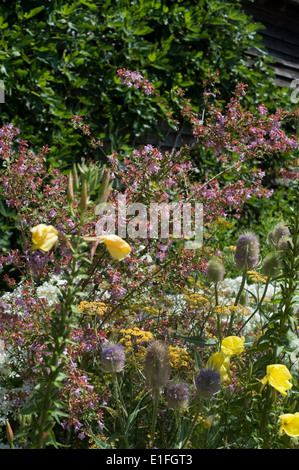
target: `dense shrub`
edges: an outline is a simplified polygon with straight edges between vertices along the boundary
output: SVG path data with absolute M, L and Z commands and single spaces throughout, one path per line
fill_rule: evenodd
M 6 87 L 6 103 L 1 105 L 2 125 L 11 122 L 20 128 L 23 138 L 39 149 L 47 135 L 47 144 L 51 147 L 50 162 L 62 166 L 88 152 L 85 140 L 73 135 L 66 124 L 74 113 L 86 118 L 94 132 L 103 139 L 107 150 L 119 150 L 124 143 L 131 144 L 142 132 L 161 128 L 157 124 L 161 118 L 158 101 L 141 99 L 140 94 L 130 90 L 123 92 L 116 77 L 116 70 L 123 67 L 137 70 L 153 82 L 162 95 L 175 86 L 183 87 L 195 106 L 201 107 L 202 81 L 208 69 L 219 71 L 221 96 L 226 102 L 238 81 L 249 84 L 246 98 L 251 105 L 264 101 L 273 111 L 281 101 L 282 94 L 271 83 L 271 73 L 263 54 L 249 68 L 247 51 L 255 46 L 262 53 L 258 32 L 259 26 L 243 12 L 239 2 L 218 0 L 182 1 L 139 1 L 119 0 L 67 2 L 63 0 L 45 1 L 14 0 L 1 2 L 0 11 L 1 44 L 0 51 L 1 62 L 0 73 Z

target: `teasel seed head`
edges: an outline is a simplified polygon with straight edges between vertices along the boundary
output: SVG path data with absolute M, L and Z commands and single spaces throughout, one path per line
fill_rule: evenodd
M 269 232 L 268 236 L 268 240 L 272 245 L 277 246 L 279 242 L 282 237 L 289 236 L 290 234 L 289 228 L 282 222 L 280 222 L 275 226 L 273 230 Z
M 122 371 L 125 365 L 125 352 L 123 347 L 119 345 L 109 345 L 111 346 L 104 347 L 101 354 L 101 361 L 103 368 L 106 372 L 118 372 Z
M 272 252 L 267 255 L 263 261 L 261 271 L 265 276 L 272 278 L 276 277 L 279 271 L 279 257 L 277 253 L 278 252 Z
M 167 388 L 167 392 L 166 396 L 167 398 L 167 402 L 170 408 L 172 408 L 175 410 L 182 410 L 186 408 L 188 406 L 189 402 L 189 396 L 190 394 L 188 385 L 187 385 L 183 383 L 178 383 L 174 382 L 170 384 L 169 384 Z
M 290 246 L 293 247 L 293 242 L 291 237 L 287 236 L 282 236 L 278 242 L 277 247 L 278 251 L 280 251 L 282 255 L 285 255 L 288 250 Z
M 240 235 L 236 245 L 235 258 L 236 267 L 243 270 L 246 266 L 248 270 L 254 268 L 258 264 L 259 258 L 259 243 L 258 238 L 253 232 L 247 231 Z
M 144 363 L 144 374 L 146 379 L 147 385 L 149 389 L 156 389 L 165 388 L 168 382 L 169 378 L 169 371 L 170 367 L 169 356 L 169 351 L 168 346 L 163 342 L 158 340 L 151 343 L 148 347 L 146 351 Z
M 220 282 L 223 278 L 225 273 L 225 269 L 223 263 L 217 258 L 212 258 L 209 262 L 207 268 L 206 275 L 209 281 L 216 283 Z
M 221 378 L 220 374 L 216 369 L 210 368 L 205 368 L 200 370 L 195 382 L 198 396 L 203 399 L 207 399 L 212 397 L 216 393 L 220 390 L 221 384 Z

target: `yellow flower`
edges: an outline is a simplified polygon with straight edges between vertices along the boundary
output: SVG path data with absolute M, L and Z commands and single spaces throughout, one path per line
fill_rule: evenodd
M 254 282 L 258 283 L 261 282 L 266 283 L 267 279 L 267 276 L 263 276 L 258 273 L 259 272 L 253 271 L 247 271 L 247 272 L 249 275 L 250 279 Z
M 244 345 L 245 339 L 243 336 L 240 338 L 236 336 L 230 336 L 223 339 L 221 345 L 221 352 L 225 354 L 225 355 L 232 356 L 240 354 L 244 351 Z
M 58 239 L 58 232 L 52 225 L 48 226 L 44 224 L 40 224 L 30 229 L 32 236 L 32 250 L 36 250 L 39 249 L 45 252 L 48 252 L 54 246 Z
M 279 432 L 280 437 L 283 431 L 289 436 L 295 438 L 299 437 L 299 412 L 294 413 L 296 414 L 288 414 L 280 415 L 279 417 L 281 421 Z
M 210 368 L 215 369 L 220 373 L 221 381 L 223 382 L 227 380 L 228 379 L 228 375 L 230 363 L 230 356 L 226 355 L 222 352 L 216 352 L 208 359 L 207 366 Z
M 208 415 L 206 419 L 205 417 L 204 424 L 204 428 L 206 429 L 210 429 L 211 427 L 212 426 L 219 415 L 209 415 L 209 417 Z
M 146 343 L 153 340 L 153 336 L 151 332 L 143 330 L 138 329 L 140 328 L 135 327 L 132 329 L 124 329 L 120 330 L 120 333 L 125 336 L 119 341 L 126 347 L 128 347 L 132 345 L 132 340 L 138 345 L 143 345 L 141 344 Z
M 269 384 L 283 395 L 285 396 L 287 395 L 286 390 L 291 389 L 292 385 L 289 380 L 293 378 L 292 377 L 289 371 L 285 365 L 277 364 L 272 365 L 267 365 L 267 373 L 265 377 L 261 381 L 263 385 Z
M 78 306 L 79 311 L 84 314 L 87 315 L 93 316 L 94 315 L 104 315 L 105 312 L 107 307 L 103 302 L 93 302 L 81 301 L 79 305 Z
M 120 260 L 124 258 L 131 252 L 131 248 L 128 243 L 123 240 L 123 239 L 116 235 L 108 235 L 102 237 L 102 240 L 111 256 L 115 259 Z
M 170 363 L 173 368 L 178 369 L 184 367 L 190 367 L 191 365 L 192 360 L 190 356 L 187 351 L 186 352 L 183 348 L 177 347 L 169 346 L 169 359 Z

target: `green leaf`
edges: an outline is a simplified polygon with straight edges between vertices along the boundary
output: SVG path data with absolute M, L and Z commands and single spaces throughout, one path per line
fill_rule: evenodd
M 218 344 L 218 341 L 212 338 L 206 339 L 208 340 L 203 340 L 201 336 L 194 336 L 188 337 L 180 336 L 178 335 L 179 338 L 185 341 L 193 344 L 196 346 L 200 347 L 204 347 L 216 345 Z
M 89 428 L 88 431 L 90 435 L 96 444 L 100 449 L 113 449 L 113 445 L 112 447 L 108 442 L 105 442 L 97 438 Z
M 24 14 L 24 18 L 27 19 L 31 18 L 41 12 L 44 8 L 42 5 L 41 7 L 37 7 L 31 10 L 27 14 L 27 12 Z
M 175 448 L 181 449 L 181 448 L 185 441 L 188 435 L 188 427 L 186 419 L 182 419 L 181 427 L 181 431 L 176 443 Z

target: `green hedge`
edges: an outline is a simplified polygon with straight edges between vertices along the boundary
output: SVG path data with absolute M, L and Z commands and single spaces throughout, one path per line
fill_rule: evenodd
M 161 114 L 156 98 L 142 96 L 138 90 L 130 90 L 120 84 L 115 74 L 118 68 L 137 70 L 153 82 L 164 97 L 173 86 L 183 87 L 194 104 L 200 106 L 203 79 L 208 69 L 219 71 L 221 95 L 227 101 L 236 83 L 241 81 L 249 84 L 247 99 L 250 105 L 254 106 L 261 101 L 274 108 L 278 104 L 283 103 L 284 93 L 270 85 L 272 79 L 268 61 L 263 58 L 257 59 L 253 67 L 248 67 L 246 51 L 254 46 L 262 52 L 258 30 L 260 26 L 244 13 L 239 2 L 218 0 L 177 1 L 125 0 L 91 0 L 65 1 L 3 0 L 0 9 L 0 79 L 4 80 L 6 91 L 6 103 L 0 105 L 2 125 L 11 122 L 20 128 L 22 137 L 37 149 L 46 144 L 51 147 L 51 163 L 55 166 L 64 166 L 89 151 L 82 138 L 74 134 L 68 123 L 73 114 L 81 115 L 98 137 L 104 140 L 107 151 L 119 150 L 126 145 L 131 145 L 135 137 L 148 130 L 158 129 L 157 123 Z

